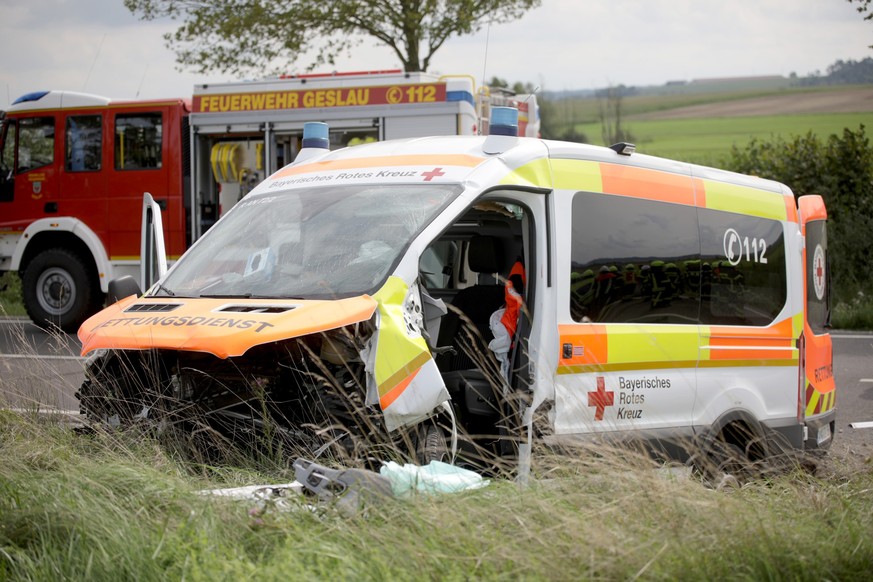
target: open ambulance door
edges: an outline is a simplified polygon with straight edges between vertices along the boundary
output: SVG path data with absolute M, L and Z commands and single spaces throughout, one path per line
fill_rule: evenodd
M 806 446 L 814 448 L 829 446 L 832 439 L 835 410 L 835 383 L 833 373 L 833 358 L 832 341 L 829 333 L 830 323 L 830 283 L 827 238 L 827 212 L 823 199 L 818 194 L 799 197 L 798 204 L 802 231 L 805 241 L 803 256 L 804 270 L 804 312 L 803 333 L 801 341 L 801 374 L 798 418 L 805 421 L 809 431 Z
M 167 262 L 161 212 L 160 207 L 147 191 L 144 195 L 142 211 L 140 280 L 144 291 L 148 290 L 156 281 L 167 272 Z

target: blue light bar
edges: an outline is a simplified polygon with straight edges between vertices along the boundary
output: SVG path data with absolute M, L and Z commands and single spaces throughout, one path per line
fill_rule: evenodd
M 491 107 L 491 116 L 489 132 L 491 135 L 518 136 L 518 110 L 510 107 Z
M 13 105 L 25 102 L 33 101 L 37 101 L 50 92 L 48 91 L 38 91 L 26 94 L 16 99 L 12 104 Z
M 302 143 L 302 148 L 312 148 L 329 149 L 329 128 L 327 124 L 322 122 L 308 122 L 304 124 Z

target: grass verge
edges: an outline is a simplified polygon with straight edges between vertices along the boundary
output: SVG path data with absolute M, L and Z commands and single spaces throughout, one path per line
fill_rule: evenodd
M 858 474 L 840 483 L 820 481 L 799 470 L 721 492 L 704 487 L 699 481 L 653 470 L 649 463 L 625 451 L 594 456 L 539 458 L 531 486 L 521 489 L 513 482 L 497 480 L 484 489 L 460 494 L 387 501 L 351 518 L 324 506 L 314 511 L 302 504 L 285 511 L 269 505 L 251 513 L 253 502 L 226 501 L 196 494 L 202 488 L 291 481 L 288 471 L 279 466 L 230 469 L 184 463 L 139 434 L 119 433 L 74 434 L 62 425 L 0 413 L 0 579 L 159 580 L 302 579 L 407 580 L 530 579 L 536 580 L 621 579 L 864 579 L 873 558 L 873 473 Z

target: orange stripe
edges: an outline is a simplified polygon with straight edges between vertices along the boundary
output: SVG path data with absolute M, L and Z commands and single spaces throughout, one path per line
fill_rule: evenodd
M 608 361 L 608 337 L 606 325 L 586 324 L 576 325 L 568 324 L 559 326 L 560 343 L 558 352 L 561 356 L 558 366 L 579 366 L 602 365 Z M 563 346 L 567 342 L 575 348 L 583 347 L 583 355 L 563 358 Z
M 293 175 L 326 171 L 360 168 L 409 166 L 437 166 L 441 165 L 452 166 L 474 167 L 486 160 L 479 157 L 461 154 L 456 155 L 418 155 L 390 156 L 367 158 L 359 158 L 319 161 L 299 166 L 289 167 L 279 171 L 274 177 L 279 178 Z
M 797 208 L 795 204 L 794 197 L 790 196 L 783 196 L 786 208 L 787 221 L 796 223 L 799 222 Z
M 702 179 L 698 178 L 692 178 L 692 182 L 694 190 L 696 197 L 696 205 L 701 208 L 706 208 L 706 192 L 705 183 Z
M 658 171 L 614 164 L 600 163 L 603 188 L 604 193 L 616 194 L 694 206 L 695 202 L 694 186 L 690 177 L 662 171 Z
M 791 317 L 765 328 L 751 328 L 710 326 L 710 335 L 714 338 L 725 338 L 729 337 L 750 338 L 772 338 L 776 339 L 793 337 L 793 329 Z
M 738 337 L 718 337 L 712 336 L 708 345 L 715 347 L 735 347 L 739 348 L 756 347 L 778 347 L 785 348 L 794 346 L 794 340 L 790 338 L 760 338 Z
M 382 410 L 386 410 L 405 390 L 413 380 L 418 373 L 423 367 L 419 367 L 412 373 L 391 389 L 379 399 Z
M 746 349 L 724 349 L 710 350 L 710 360 L 756 360 L 760 361 L 777 360 L 790 360 L 797 359 L 797 354 L 792 350 L 757 350 L 753 348 Z

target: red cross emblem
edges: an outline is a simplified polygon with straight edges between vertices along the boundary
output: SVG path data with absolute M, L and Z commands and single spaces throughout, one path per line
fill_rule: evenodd
M 442 168 L 435 168 L 431 171 L 427 172 L 422 172 L 422 176 L 424 176 L 424 181 L 430 181 L 434 178 L 443 176 L 446 174 L 442 170 Z
M 613 406 L 614 402 L 614 391 L 607 391 L 605 388 L 605 379 L 602 377 L 597 377 L 597 390 L 593 392 L 588 392 L 588 407 L 592 406 L 596 407 L 595 416 L 595 420 L 603 420 L 604 409 L 608 406 Z

